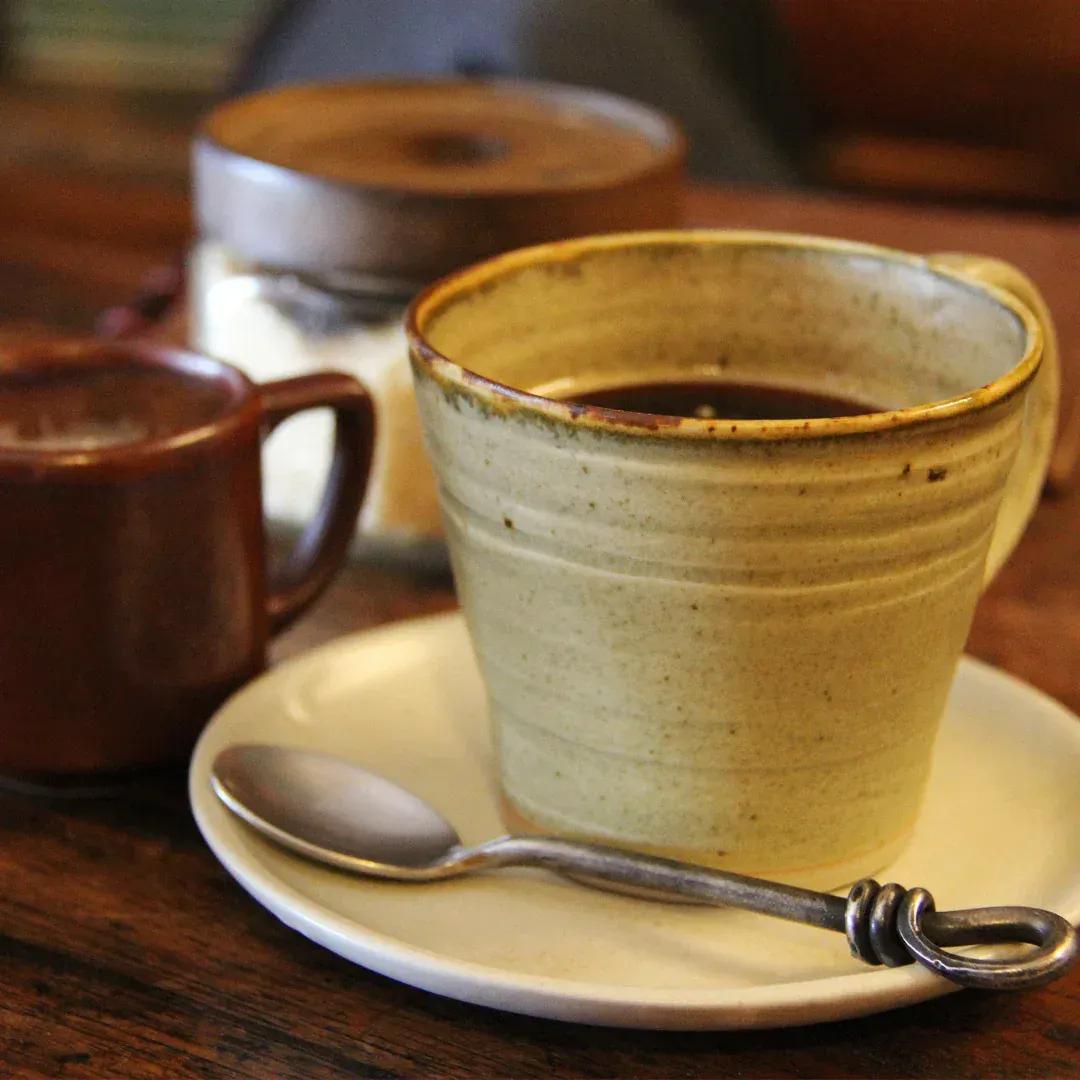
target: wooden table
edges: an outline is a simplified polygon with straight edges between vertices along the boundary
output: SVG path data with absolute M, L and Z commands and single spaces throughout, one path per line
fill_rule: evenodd
M 351 966 L 284 927 L 245 894 L 211 856 L 192 823 L 180 767 L 148 776 L 122 797 L 91 802 L 0 796 L 0 1076 L 330 1077 L 419 1075 L 608 1076 L 1080 1076 L 1080 968 L 1044 990 L 1012 996 L 968 992 L 869 1019 L 781 1031 L 679 1034 L 609 1030 L 527 1019 L 441 999 Z M 27 189 L 25 176 L 10 182 L 0 205 L 0 336 L 49 327 L 87 329 L 97 306 L 125 299 L 142 273 L 170 253 L 186 231 L 187 210 L 179 193 L 47 180 Z M 797 196 L 700 190 L 691 199 L 691 216 L 697 223 L 821 232 L 922 250 L 963 249 L 1011 258 L 1038 280 L 1057 316 L 1071 394 L 1080 389 L 1079 226 L 1066 220 L 942 211 Z M 1018 552 L 979 607 L 969 649 L 1080 710 L 1080 489 L 1044 501 Z M 339 634 L 452 606 L 450 583 L 386 566 L 352 565 L 310 615 L 275 646 L 277 660 Z

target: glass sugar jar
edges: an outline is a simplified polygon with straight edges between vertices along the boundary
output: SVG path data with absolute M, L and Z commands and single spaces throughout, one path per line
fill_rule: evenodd
M 681 224 L 685 145 L 676 123 L 647 106 L 607 93 L 551 84 L 509 81 L 418 80 L 315 84 L 269 90 L 228 101 L 209 113 L 193 145 L 194 199 L 199 238 L 189 258 L 190 337 L 193 348 L 237 365 L 257 382 L 330 368 L 349 372 L 365 382 L 376 402 L 377 432 L 371 482 L 357 529 L 361 546 L 420 553 L 441 551 L 441 522 L 434 480 L 424 453 L 402 323 L 408 300 L 433 279 L 502 250 L 588 233 L 671 227 Z M 330 460 L 330 418 L 311 414 L 291 422 L 267 442 L 263 466 L 267 516 L 285 528 L 309 519 Z

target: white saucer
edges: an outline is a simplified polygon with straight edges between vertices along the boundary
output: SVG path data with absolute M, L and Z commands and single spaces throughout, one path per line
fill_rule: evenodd
M 922 967 L 870 968 L 851 958 L 843 936 L 742 912 L 654 903 L 590 889 L 540 871 L 508 871 L 426 886 L 368 881 L 315 866 L 266 843 L 230 814 L 211 793 L 207 771 L 218 750 L 241 741 L 275 742 L 343 754 L 411 789 L 439 807 L 469 844 L 500 833 L 482 688 L 462 620 L 455 614 L 402 623 L 345 638 L 315 650 L 259 678 L 229 701 L 206 728 L 191 763 L 190 794 L 197 823 L 216 856 L 252 895 L 289 926 L 354 963 L 441 995 L 525 1014 L 615 1026 L 685 1029 L 772 1027 L 858 1016 L 930 998 L 956 988 Z M 930 888 L 940 909 L 1027 903 L 1056 910 L 1076 923 L 1080 911 L 1080 721 L 1063 707 L 1011 677 L 966 657 L 961 663 L 942 730 L 924 813 L 909 851 L 881 879 Z

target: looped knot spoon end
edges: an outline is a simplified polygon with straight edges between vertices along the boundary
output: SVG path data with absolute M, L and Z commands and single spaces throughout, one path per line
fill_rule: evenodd
M 917 962 L 960 985 L 993 989 L 1019 989 L 1043 985 L 1063 974 L 1078 956 L 1077 931 L 1060 915 L 1031 907 L 999 907 L 937 913 L 928 891 L 861 879 L 842 897 L 600 845 L 545 837 L 503 836 L 474 847 L 463 847 L 456 831 L 434 808 L 403 788 L 344 759 L 300 749 L 246 743 L 228 748 L 217 756 L 211 768 L 211 786 L 226 807 L 269 839 L 309 859 L 356 874 L 406 882 L 430 882 L 508 866 L 538 867 L 615 884 L 636 893 L 740 908 L 845 934 L 853 956 L 871 965 L 898 966 Z M 995 959 L 948 952 L 949 947 L 1020 942 L 1034 947 L 1013 958 Z
M 863 879 L 852 886 L 847 896 L 844 928 L 852 955 L 871 965 L 901 966 L 915 961 L 964 986 L 992 989 L 1018 989 L 1042 985 L 1061 975 L 1078 956 L 1077 931 L 1064 918 L 1051 912 L 1029 907 L 998 907 L 937 913 L 931 893 L 921 887 L 907 890 L 893 882 L 881 887 L 874 879 Z M 995 960 L 947 952 L 945 946 L 1021 943 L 1037 946 L 1018 959 Z

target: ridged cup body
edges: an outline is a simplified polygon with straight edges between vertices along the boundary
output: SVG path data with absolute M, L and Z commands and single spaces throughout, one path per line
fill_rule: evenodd
M 978 596 L 1002 493 L 1021 438 L 1027 381 L 1001 393 L 985 388 L 1031 358 L 1031 327 L 998 297 L 906 258 L 862 249 L 716 234 L 676 242 L 616 240 L 595 248 L 553 246 L 503 260 L 501 268 L 419 306 L 416 326 L 450 364 L 415 346 L 418 401 L 439 486 L 457 585 L 490 699 L 502 786 L 510 824 L 658 850 L 735 870 L 817 885 L 836 885 L 884 865 L 904 844 L 918 813 L 936 731 Z M 673 420 L 540 403 L 486 384 L 557 393 L 634 381 L 719 377 L 729 380 L 822 390 L 876 403 L 879 414 L 807 422 Z

